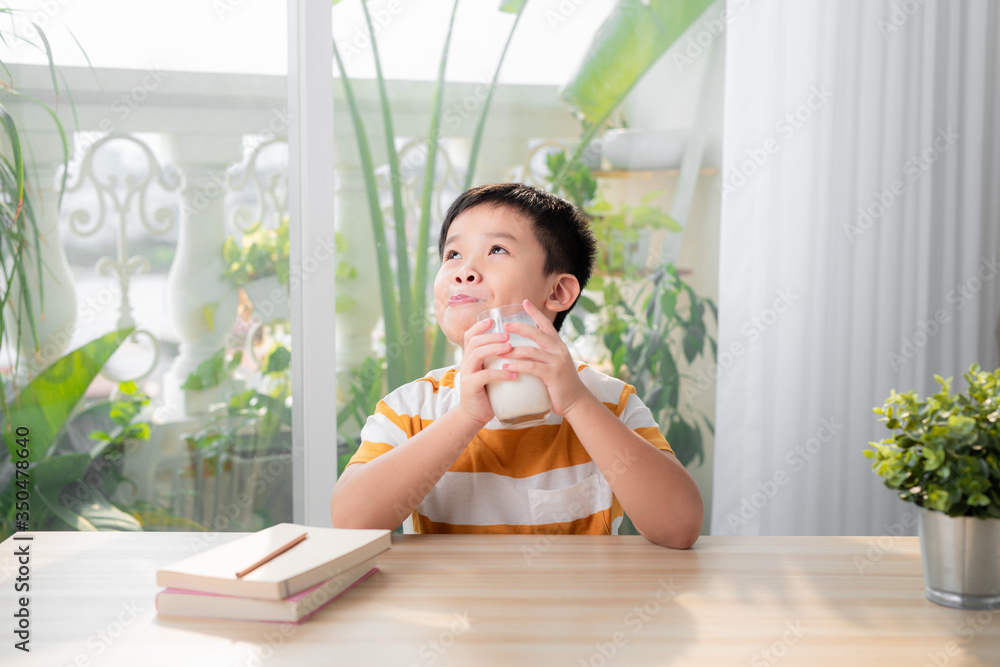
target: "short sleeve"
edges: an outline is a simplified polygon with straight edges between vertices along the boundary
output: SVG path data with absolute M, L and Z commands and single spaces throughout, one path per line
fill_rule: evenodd
M 362 442 L 357 451 L 348 462 L 348 466 L 355 463 L 366 463 L 389 451 L 398 445 L 406 441 L 412 434 L 409 427 L 409 420 L 402 418 L 383 400 L 379 402 L 374 415 L 369 416 L 361 432 Z
M 659 449 L 673 453 L 672 449 L 659 428 L 650 410 L 637 395 L 633 386 L 626 384 L 621 393 L 619 400 L 619 408 L 618 415 L 620 420 L 630 428 Z
M 438 410 L 448 408 L 447 401 L 442 402 L 439 392 L 443 387 L 445 392 L 453 391 L 454 368 L 433 370 L 423 378 L 398 387 L 379 402 L 373 415 L 369 416 L 360 434 L 362 442 L 357 451 L 348 462 L 348 466 L 354 463 L 366 463 L 402 444 L 432 423 Z
M 634 386 L 598 371 L 584 364 L 579 364 L 578 371 L 581 379 L 592 393 L 627 426 L 659 449 L 673 453 L 672 449 L 661 432 L 652 413 L 636 393 Z

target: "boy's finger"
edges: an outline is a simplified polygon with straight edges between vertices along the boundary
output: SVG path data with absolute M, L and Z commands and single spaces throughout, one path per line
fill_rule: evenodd
M 543 363 L 550 363 L 556 359 L 556 355 L 548 351 L 530 346 L 518 346 L 513 348 L 509 351 L 499 355 L 505 360 L 528 360 L 537 361 Z
M 513 349 L 509 342 L 498 342 L 477 346 L 469 350 L 469 359 L 477 362 L 477 366 L 483 364 L 488 357 L 504 354 Z
M 468 350 L 486 345 L 505 342 L 509 340 L 510 335 L 507 331 L 497 333 L 488 333 L 475 335 L 466 340 L 465 348 Z
M 513 322 L 511 323 L 505 323 L 505 330 L 510 333 L 518 335 L 531 340 L 540 346 L 547 349 L 552 345 L 553 337 L 542 330 L 538 327 L 521 322 Z
M 492 325 L 492 318 L 488 318 L 479 321 L 467 329 L 464 336 L 465 340 L 468 341 L 470 337 L 488 330 Z
M 524 299 L 522 303 L 524 310 L 528 313 L 539 329 L 551 333 L 556 333 L 553 324 L 546 318 L 542 312 L 531 303 L 529 299 Z
M 485 369 L 476 373 L 477 377 L 476 379 L 477 385 L 481 379 L 483 387 L 490 382 L 499 381 L 503 381 L 516 379 L 517 373 L 511 370 L 499 369 Z

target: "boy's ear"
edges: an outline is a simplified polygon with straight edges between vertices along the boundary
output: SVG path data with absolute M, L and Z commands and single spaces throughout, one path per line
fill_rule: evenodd
M 551 311 L 556 313 L 568 310 L 576 300 L 581 291 L 578 279 L 574 275 L 567 273 L 557 275 L 550 291 L 550 293 L 544 305 Z

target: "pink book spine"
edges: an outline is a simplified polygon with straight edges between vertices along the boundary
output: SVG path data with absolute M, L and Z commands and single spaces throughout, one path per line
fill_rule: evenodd
M 359 584 L 377 572 L 379 568 L 375 566 L 353 583 L 342 591 L 297 621 L 257 621 L 259 622 L 300 624 L 310 618 L 316 613 L 351 590 Z M 220 594 L 174 588 L 166 588 L 161 591 L 162 593 L 177 594 L 212 597 L 227 597 L 232 598 L 241 596 L 229 596 Z M 322 582 L 307 589 L 285 599 L 285 600 L 297 602 L 325 584 L 327 582 Z M 245 619 L 230 619 L 233 620 L 247 620 Z

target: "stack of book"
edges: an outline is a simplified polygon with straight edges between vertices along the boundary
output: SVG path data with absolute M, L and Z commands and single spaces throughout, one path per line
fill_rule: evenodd
M 157 571 L 157 584 L 166 588 L 157 594 L 156 605 L 159 614 L 261 621 L 300 623 L 344 593 L 377 571 L 377 556 L 390 547 L 390 530 L 380 530 L 319 528 L 283 523 L 271 527 L 192 556 Z

